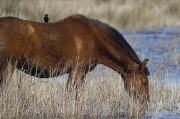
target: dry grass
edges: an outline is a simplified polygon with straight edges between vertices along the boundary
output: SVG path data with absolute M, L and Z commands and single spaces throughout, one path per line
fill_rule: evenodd
M 150 30 L 162 26 L 170 26 L 179 27 L 180 25 L 179 18 L 180 20 L 180 6 L 179 8 L 180 0 L 152 0 L 148 1 L 140 0 L 136 1 L 130 0 L 112 0 L 114 1 L 108 0 L 103 1 L 97 0 L 86 1 L 84 0 L 72 0 L 74 1 L 56 0 L 51 1 L 45 0 L 35 0 L 31 1 L 27 0 L 0 0 L 0 16 L 9 16 L 7 15 L 18 17 L 25 19 L 34 21 L 43 22 L 44 13 L 48 13 L 50 18 L 50 22 L 58 21 L 59 20 L 72 14 L 77 13 L 83 14 L 89 17 L 93 18 L 98 19 L 107 23 L 108 23 L 114 27 L 123 30 Z
M 148 113 L 144 114 L 144 111 L 139 103 L 133 102 L 124 89 L 124 84 L 119 74 L 104 66 L 100 66 L 89 74 L 86 79 L 85 88 L 79 92 L 80 97 L 79 97 L 78 101 L 75 101 L 75 92 L 67 92 L 65 89 L 65 84 L 68 75 L 65 75 L 60 78 L 44 79 L 39 79 L 31 77 L 19 71 L 15 72 L 12 80 L 8 86 L 0 92 L 0 118 L 128 118 L 149 117 Z M 162 82 L 159 82 L 158 75 L 154 74 L 154 76 L 150 78 L 150 93 L 151 101 L 149 107 L 146 111 L 155 110 L 152 116 L 157 115 L 159 111 L 164 110 L 172 111 L 175 110 L 180 110 L 180 91 L 178 85 L 169 85 L 166 81 Z

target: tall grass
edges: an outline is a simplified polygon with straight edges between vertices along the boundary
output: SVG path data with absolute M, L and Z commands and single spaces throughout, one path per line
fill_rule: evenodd
M 108 0 L 103 1 L 97 0 L 86 1 L 84 0 L 75 0 L 71 1 L 59 0 L 55 0 L 51 1 L 47 0 L 35 0 L 31 1 L 27 0 L 0 0 L 0 16 L 11 16 L 20 17 L 20 18 L 39 22 L 43 22 L 44 14 L 49 13 L 50 22 L 58 21 L 59 20 L 72 14 L 77 13 L 83 14 L 89 17 L 101 20 L 121 30 L 150 30 L 162 26 L 172 26 L 179 27 L 180 25 L 179 18 L 180 20 L 180 6 L 179 8 L 180 0 L 154 0 L 148 1 L 140 0 L 136 1 L 130 0 L 112 0 L 114 1 Z
M 106 67 L 102 66 L 98 66 L 98 67 L 95 71 L 90 73 L 87 77 L 85 82 L 84 89 L 79 91 L 79 97 L 77 102 L 75 98 L 76 92 L 67 92 L 65 89 L 65 85 L 68 75 L 63 76 L 58 78 L 46 79 L 40 79 L 29 76 L 20 71 L 16 70 L 13 76 L 12 80 L 8 86 L 1 90 L 0 95 L 0 118 L 125 118 L 152 117 L 157 115 L 161 110 L 174 111 L 174 110 L 179 111 L 180 109 L 180 91 L 178 85 L 169 85 L 169 83 L 165 81 L 160 83 L 158 75 L 155 74 L 151 77 L 149 77 L 150 85 L 150 95 L 151 101 L 147 110 L 143 110 L 140 104 L 132 101 L 132 100 L 124 89 L 124 83 L 119 74 Z M 152 111 L 151 110 L 155 111 L 149 115 L 148 112 Z M 146 113 L 143 112 L 146 111 Z

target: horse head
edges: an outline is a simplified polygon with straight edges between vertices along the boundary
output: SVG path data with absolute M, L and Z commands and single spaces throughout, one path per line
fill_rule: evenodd
M 125 77 L 125 86 L 127 90 L 128 90 L 130 94 L 134 96 L 135 98 L 139 99 L 140 103 L 148 102 L 150 101 L 149 94 L 149 89 L 148 78 L 146 72 L 144 71 L 149 60 L 150 59 L 145 59 L 141 65 L 140 66 L 138 71 L 132 72 L 127 73 Z

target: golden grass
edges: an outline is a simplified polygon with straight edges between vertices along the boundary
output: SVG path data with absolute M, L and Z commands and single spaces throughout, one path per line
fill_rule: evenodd
M 83 0 L 72 0 L 74 1 L 56 0 L 51 1 L 45 0 L 35 0 L 31 1 L 27 0 L 1 0 L 0 9 L 0 16 L 13 16 L 18 17 L 29 20 L 40 22 L 44 22 L 43 20 L 44 14 L 49 13 L 50 22 L 58 21 L 59 20 L 72 14 L 77 13 L 83 14 L 89 17 L 105 22 L 118 29 L 123 30 L 150 30 L 162 26 L 170 26 L 179 27 L 180 25 L 179 18 L 180 20 L 180 6 L 179 8 L 180 0 L 152 0 L 148 1 L 140 0 L 136 1 L 130 0 L 112 0 L 114 1 L 108 0 L 103 1 L 97 0 L 93 0 L 89 1 Z
M 75 92 L 67 92 L 65 89 L 65 83 L 67 79 L 67 75 L 62 76 L 61 79 L 56 78 L 46 79 L 40 79 L 29 76 L 19 71 L 16 71 L 13 76 L 13 78 L 9 85 L 0 92 L 0 118 L 106 118 L 122 118 L 124 117 L 129 118 L 136 117 L 134 118 L 143 117 L 149 117 L 148 113 L 144 114 L 144 111 L 156 110 L 151 117 L 157 115 L 159 111 L 164 110 L 172 111 L 177 109 L 178 111 L 180 108 L 180 91 L 178 85 L 170 85 L 164 81 L 165 82 L 160 82 L 155 73 L 153 77 L 149 77 L 150 85 L 150 95 L 151 101 L 147 110 L 142 110 L 142 106 L 138 103 L 133 102 L 133 99 L 129 97 L 129 96 L 124 89 L 124 84 L 119 74 L 104 66 L 100 66 L 96 69 L 87 76 L 85 84 L 84 89 L 79 91 L 79 95 L 78 101 L 75 101 Z

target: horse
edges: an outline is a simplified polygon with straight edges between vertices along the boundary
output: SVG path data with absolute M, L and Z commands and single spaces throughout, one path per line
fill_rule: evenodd
M 135 52 L 122 35 L 114 28 L 107 24 L 95 19 L 89 18 L 83 15 L 79 14 L 74 14 L 59 21 L 50 23 L 43 23 L 25 20 L 18 18 L 9 16 L 5 17 L 0 17 L 0 85 L 5 84 L 10 81 L 8 74 L 11 78 L 15 68 L 16 68 L 22 71 L 31 76 L 42 78 L 46 78 L 55 77 L 69 72 L 69 76 L 67 80 L 66 86 L 67 90 L 68 88 L 78 84 L 78 82 L 82 84 L 87 73 L 95 69 L 98 64 L 102 64 L 112 69 L 120 74 L 124 81 L 125 87 L 128 92 L 132 92 L 138 99 L 142 96 L 144 100 L 149 100 L 149 92 L 148 75 L 150 75 L 148 68 L 146 66 L 149 60 L 150 59 L 145 59 L 143 62 L 140 60 Z

